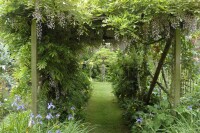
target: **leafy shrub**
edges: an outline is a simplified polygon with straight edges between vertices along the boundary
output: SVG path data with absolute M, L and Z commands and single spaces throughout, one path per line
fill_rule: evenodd
M 38 63 L 40 87 L 41 89 L 39 97 L 40 112 L 45 112 L 46 110 L 43 106 L 47 104 L 47 101 L 53 101 L 55 105 L 60 105 L 57 109 L 61 113 L 63 120 L 67 117 L 71 106 L 76 106 L 76 117 L 80 117 L 80 112 L 82 108 L 86 103 L 89 98 L 90 94 L 90 83 L 88 77 L 83 73 L 81 71 L 78 64 L 78 60 L 76 56 L 74 56 L 75 52 L 72 52 L 68 46 L 60 45 L 62 46 L 57 46 L 51 43 L 44 45 L 41 44 L 39 48 L 39 55 L 40 57 Z M 11 90 L 11 96 L 14 96 L 16 94 L 20 95 L 26 100 L 27 104 L 30 104 L 30 94 L 31 89 L 30 82 L 30 44 L 28 43 L 20 47 L 20 49 L 17 53 L 13 53 L 18 55 L 16 60 L 16 64 L 14 74 L 14 76 L 17 82 L 16 86 Z
M 117 62 L 112 66 L 112 80 L 113 82 L 114 92 L 119 100 L 122 101 L 126 99 L 126 98 L 131 99 L 137 99 L 139 95 L 139 90 L 138 77 L 139 73 L 140 61 L 138 57 L 134 55 L 137 53 L 132 52 L 134 53 L 127 54 L 119 53 Z
M 111 79 L 111 67 L 114 62 L 116 62 L 117 58 L 117 56 L 116 52 L 109 50 L 111 49 L 105 48 L 100 48 L 99 51 L 98 51 L 95 53 L 94 54 L 89 60 L 90 63 L 88 64 L 92 69 L 92 78 L 94 78 L 101 81 L 102 80 L 101 76 L 102 78 L 102 72 L 101 74 L 102 70 L 101 70 L 102 68 L 102 64 L 105 64 L 105 79 L 106 81 L 110 81 Z

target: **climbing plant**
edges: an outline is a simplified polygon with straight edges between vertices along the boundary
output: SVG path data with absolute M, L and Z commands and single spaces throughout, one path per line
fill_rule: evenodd
M 15 60 L 16 66 L 13 73 L 17 82 L 16 88 L 12 90 L 12 94 L 19 94 L 30 99 L 30 70 L 31 66 L 30 62 L 31 58 L 30 41 L 32 20 L 36 20 L 38 48 L 38 62 L 37 67 L 39 74 L 40 101 L 40 105 L 43 105 L 50 101 L 57 105 L 62 105 L 57 109 L 65 118 L 69 113 L 70 106 L 76 106 L 77 109 L 82 109 L 82 105 L 86 102 L 89 96 L 90 89 L 89 82 L 86 75 L 81 72 L 77 57 L 86 45 L 96 45 L 94 41 L 102 40 L 107 41 L 111 39 L 118 41 L 125 38 L 129 41 L 129 46 L 126 52 L 119 54 L 116 70 L 113 74 L 114 80 L 115 93 L 119 99 L 124 103 L 128 111 L 132 112 L 132 104 L 134 108 L 136 112 L 146 105 L 154 104 L 158 97 L 154 93 L 158 86 L 165 92 L 168 98 L 172 97 L 163 85 L 158 82 L 159 76 L 164 66 L 174 71 L 179 69 L 179 64 L 171 65 L 174 61 L 179 60 L 180 53 L 180 49 L 176 49 L 182 41 L 183 45 L 182 50 L 182 61 L 187 61 L 192 58 L 191 51 L 187 49 L 193 47 L 185 40 L 185 35 L 189 35 L 199 28 L 200 1 L 196 0 L 142 0 L 144 1 L 136 0 L 133 1 L 129 0 L 76 0 L 72 1 L 60 0 L 55 1 L 49 0 L 32 1 L 28 0 L 19 0 L 11 1 L 0 0 L 0 37 L 7 46 L 12 55 L 10 56 Z M 179 101 L 179 95 L 175 95 L 171 101 L 177 104 Z M 139 104 L 134 105 L 132 100 L 139 100 Z M 180 70 L 177 74 L 172 73 L 171 78 L 179 75 Z M 186 62 L 184 68 L 188 68 Z M 42 106 L 39 108 L 46 110 Z M 179 54 L 175 54 L 178 50 Z M 150 58 L 154 58 L 153 62 Z M 176 94 L 180 93 L 176 90 Z
M 35 18 L 37 22 L 38 58 L 37 68 L 39 71 L 39 84 L 40 92 L 39 99 L 40 103 L 39 109 L 44 113 L 46 110 L 44 105 L 51 101 L 56 105 L 59 105 L 57 109 L 63 117 L 59 118 L 65 119 L 70 112 L 71 105 L 76 108 L 76 113 L 78 113 L 89 97 L 90 91 L 90 84 L 86 75 L 84 75 L 79 67 L 77 56 L 84 46 L 80 39 L 85 35 L 84 25 L 87 21 L 85 12 L 81 11 L 82 9 L 76 11 L 75 9 L 80 7 L 75 6 L 74 4 L 80 4 L 79 1 L 68 2 L 64 1 L 50 2 L 52 1 L 39 1 L 36 5 L 31 1 L 1 1 L 1 37 L 4 42 L 8 46 L 13 58 L 14 58 L 17 65 L 14 74 L 17 81 L 17 87 L 11 91 L 14 94 L 19 94 L 28 99 L 27 101 L 30 102 L 30 71 L 31 66 L 30 61 L 31 57 L 30 44 L 31 23 L 33 18 Z

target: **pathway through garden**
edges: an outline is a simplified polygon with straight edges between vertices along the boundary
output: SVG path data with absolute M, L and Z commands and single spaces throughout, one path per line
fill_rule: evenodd
M 112 92 L 112 90 L 111 83 L 105 82 L 93 82 L 93 89 L 91 98 L 89 101 L 88 106 L 86 110 L 86 122 L 92 123 L 90 124 L 96 128 L 91 132 L 94 133 L 128 133 L 128 129 L 124 124 L 122 118 L 122 112 L 119 107 L 118 107 L 116 98 L 115 97 Z

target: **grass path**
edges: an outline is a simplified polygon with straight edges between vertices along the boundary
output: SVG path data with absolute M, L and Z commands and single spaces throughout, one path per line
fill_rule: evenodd
M 93 124 L 91 125 L 96 127 L 92 133 L 128 133 L 127 127 L 124 126 L 122 119 L 122 112 L 118 107 L 116 99 L 113 94 L 112 91 L 111 83 L 105 82 L 93 82 L 93 90 L 91 98 L 89 101 L 88 106 L 85 113 L 86 113 L 86 122 Z

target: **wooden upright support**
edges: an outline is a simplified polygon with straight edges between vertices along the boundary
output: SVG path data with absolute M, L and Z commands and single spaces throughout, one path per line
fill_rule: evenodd
M 31 74 L 32 90 L 32 112 L 35 116 L 37 113 L 37 95 L 38 83 L 37 64 L 37 37 L 36 24 L 36 20 L 34 20 L 36 19 L 32 20 L 31 31 Z
M 181 84 L 181 34 L 180 29 L 176 29 L 175 33 L 175 37 L 174 54 L 174 63 L 173 67 L 172 84 L 171 93 L 172 97 L 172 101 L 171 101 L 173 105 L 173 107 L 175 107 L 179 104 L 180 100 Z

